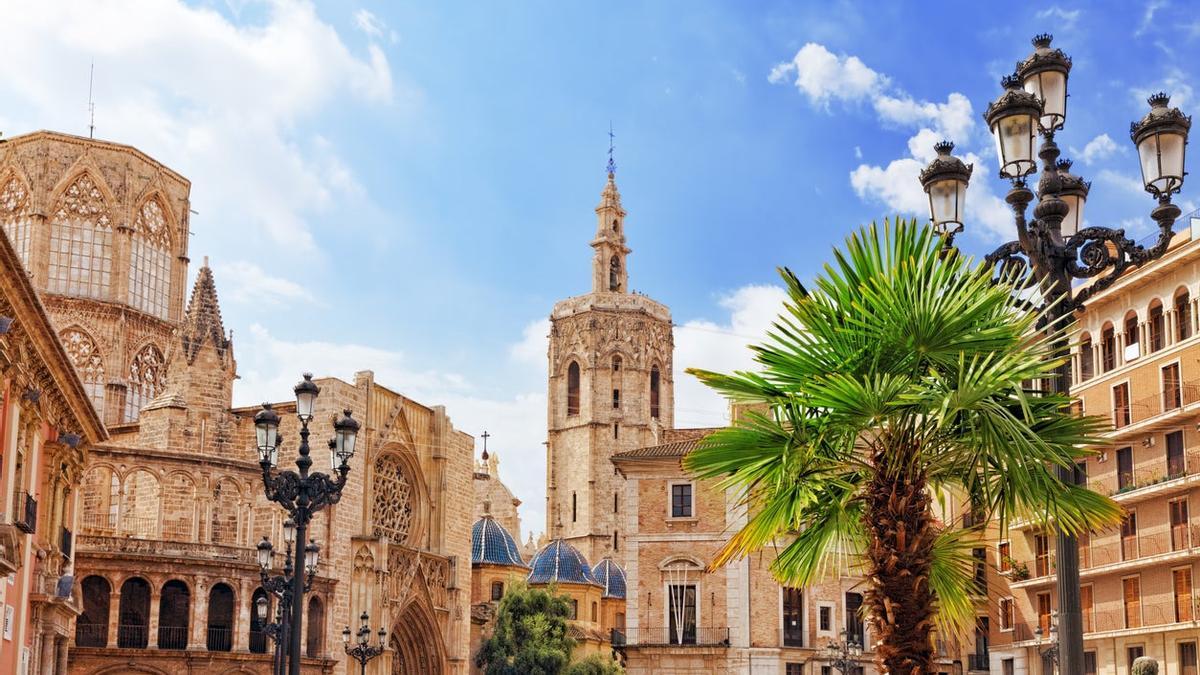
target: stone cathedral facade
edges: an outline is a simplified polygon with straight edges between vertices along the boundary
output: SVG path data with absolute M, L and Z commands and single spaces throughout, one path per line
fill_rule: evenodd
M 215 278 L 205 260 L 187 297 L 189 181 L 133 147 L 51 132 L 39 132 L 0 141 L 0 226 L 13 245 L 86 392 L 108 429 L 110 438 L 91 447 L 79 487 L 78 530 L 73 550 L 58 552 L 75 571 L 73 635 L 69 648 L 69 672 L 84 675 L 162 675 L 180 672 L 207 675 L 269 672 L 272 647 L 252 609 L 262 594 L 254 548 L 265 534 L 281 549 L 283 512 L 265 499 L 253 440 L 255 408 L 233 408 L 231 387 L 238 374 L 232 341 L 222 322 Z M 348 407 L 361 422 L 358 448 L 341 502 L 315 516 L 309 535 L 321 546 L 322 563 L 304 607 L 303 671 L 312 674 L 358 673 L 342 652 L 341 630 L 365 611 L 388 631 L 388 650 L 367 667 L 370 675 L 451 675 L 469 672 L 473 440 L 455 428 L 443 407 L 422 405 L 376 382 L 367 370 L 349 381 L 320 377 L 314 470 L 330 471 L 320 442 L 331 435 L 332 415 Z M 284 417 L 282 463 L 290 466 L 297 438 L 294 401 L 275 405 Z M 38 675 L 66 675 L 58 660 Z
M 610 460 L 614 453 L 655 444 L 661 429 L 673 427 L 673 337 L 670 309 L 648 297 L 630 290 L 625 224 L 626 216 L 613 173 L 610 169 L 596 212 L 597 224 L 593 247 L 591 292 L 557 302 L 552 311 L 548 355 L 549 362 L 547 496 L 547 531 L 551 538 L 566 540 L 592 562 L 610 556 L 621 562 L 624 549 L 621 512 L 624 484 Z

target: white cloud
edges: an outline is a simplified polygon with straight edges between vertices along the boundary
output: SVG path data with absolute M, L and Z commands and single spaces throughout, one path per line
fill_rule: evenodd
M 263 302 L 273 305 L 285 305 L 301 300 L 312 302 L 316 300 L 308 290 L 299 284 L 288 279 L 269 274 L 256 264 L 246 261 L 214 264 L 215 275 L 223 299 L 244 303 L 256 303 Z
M 544 372 L 547 365 L 548 343 L 548 337 L 550 330 L 550 318 L 542 318 L 531 322 L 523 330 L 521 341 L 510 346 L 510 356 L 517 362 L 542 366 Z
M 1148 0 L 1145 5 L 1142 19 L 1138 27 L 1134 32 L 1134 36 L 1138 37 L 1146 33 L 1153 24 L 1155 14 L 1161 9 L 1167 6 L 1168 0 Z
M 748 345 L 763 342 L 768 330 L 781 311 L 786 294 L 783 288 L 771 285 L 750 285 L 738 289 L 719 299 L 719 306 L 729 313 L 728 318 L 718 321 L 698 319 L 688 321 L 675 328 L 675 371 L 676 427 L 720 426 L 728 422 L 728 404 L 722 397 L 685 372 L 685 368 L 694 367 L 717 372 L 727 372 L 752 368 L 754 364 Z
M 372 12 L 364 8 L 354 11 L 353 17 L 357 28 L 370 38 L 381 39 L 386 35 L 389 41 L 392 43 L 398 42 L 398 34 L 393 30 L 389 28 L 385 22 Z
M 873 102 L 876 111 L 882 121 L 906 128 L 928 125 L 941 137 L 957 142 L 966 142 L 970 131 L 974 128 L 975 121 L 971 102 L 962 93 L 950 93 L 945 104 L 925 101 L 916 101 L 906 94 L 877 96 Z
M 851 102 L 875 96 L 887 83 L 887 79 L 868 67 L 856 56 L 835 55 L 822 45 L 815 43 L 806 43 L 796 54 L 791 61 L 778 64 L 773 68 L 767 79 L 772 83 L 783 83 L 794 77 L 793 83 L 814 105 L 825 106 L 833 99 Z
M 1085 164 L 1090 165 L 1096 162 L 1107 158 L 1119 152 L 1123 152 L 1125 148 L 1117 144 L 1107 133 L 1103 133 L 1089 141 L 1082 150 L 1071 148 L 1071 152 Z
M 1170 106 L 1186 110 L 1189 104 L 1194 98 L 1194 89 L 1190 83 L 1191 78 L 1178 68 L 1170 68 L 1165 76 L 1150 86 L 1131 89 L 1132 93 L 1135 99 L 1136 110 L 1139 117 L 1143 115 L 1148 111 L 1147 100 L 1150 96 L 1160 91 L 1168 93 L 1171 97 Z
M 1035 15 L 1037 19 L 1044 20 L 1050 19 L 1055 21 L 1065 29 L 1070 30 L 1075 26 L 1083 11 L 1079 9 L 1066 10 L 1061 7 L 1056 5 L 1040 11 Z
M 856 145 L 854 148 L 854 154 L 857 160 L 858 159 L 862 159 L 863 155 L 861 148 L 861 147 Z
M 1144 185 L 1140 178 L 1131 176 L 1109 169 L 1104 169 L 1099 172 L 1097 176 L 1097 180 L 1134 195 L 1143 196 L 1145 195 Z
M 78 94 L 87 84 L 88 62 L 95 59 L 97 136 L 136 146 L 192 179 L 196 229 L 228 228 L 225 240 L 250 237 L 272 242 L 281 254 L 316 253 L 309 218 L 356 193 L 353 175 L 332 146 L 303 128 L 326 107 L 389 104 L 394 98 L 389 60 L 376 45 L 369 45 L 363 54 L 355 54 L 305 0 L 271 0 L 254 26 L 237 24 L 212 9 L 187 5 L 177 0 L 116 0 L 106 3 L 76 2 L 28 3 L 19 11 L 6 12 L 5 58 L 0 61 L 0 95 L 11 118 L 6 130 L 51 128 L 80 133 L 88 120 Z

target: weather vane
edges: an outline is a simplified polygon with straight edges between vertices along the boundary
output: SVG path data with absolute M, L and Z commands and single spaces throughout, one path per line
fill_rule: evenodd
M 615 174 L 616 167 L 613 155 L 615 146 L 614 145 L 615 134 L 613 132 L 612 124 L 610 120 L 610 128 L 609 132 L 610 146 L 608 152 L 607 174 L 611 175 Z

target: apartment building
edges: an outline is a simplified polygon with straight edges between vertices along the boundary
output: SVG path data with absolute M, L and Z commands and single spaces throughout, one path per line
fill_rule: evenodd
M 1142 655 L 1157 659 L 1162 675 L 1197 675 L 1200 626 L 1196 579 L 1200 572 L 1200 312 L 1197 306 L 1200 283 L 1200 218 L 1190 218 L 1191 227 L 1178 234 L 1162 259 L 1130 272 L 1111 287 L 1095 295 L 1078 315 L 1074 338 L 1072 392 L 1086 414 L 1108 417 L 1112 424 L 1096 454 L 1080 465 L 1080 477 L 1090 488 L 1112 497 L 1127 510 L 1122 525 L 1079 539 L 1086 673 L 1129 675 L 1134 659 Z M 1017 522 L 987 555 L 1000 586 L 990 602 L 990 672 L 1000 675 L 1053 673 L 1052 637 L 1056 622 L 1057 599 L 1054 533 Z

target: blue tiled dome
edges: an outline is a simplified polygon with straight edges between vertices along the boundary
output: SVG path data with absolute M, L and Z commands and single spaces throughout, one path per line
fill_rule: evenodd
M 511 534 L 490 515 L 486 515 L 474 524 L 472 531 L 472 564 L 485 563 L 527 567 L 520 554 L 519 549 Z
M 556 582 L 592 584 L 598 585 L 591 572 L 590 565 L 584 556 L 575 548 L 561 539 L 555 539 L 544 547 L 533 557 L 528 582 L 532 584 L 542 584 Z
M 621 566 L 608 557 L 606 557 L 593 568 L 593 576 L 604 589 L 602 597 L 624 599 L 626 595 L 626 578 Z

